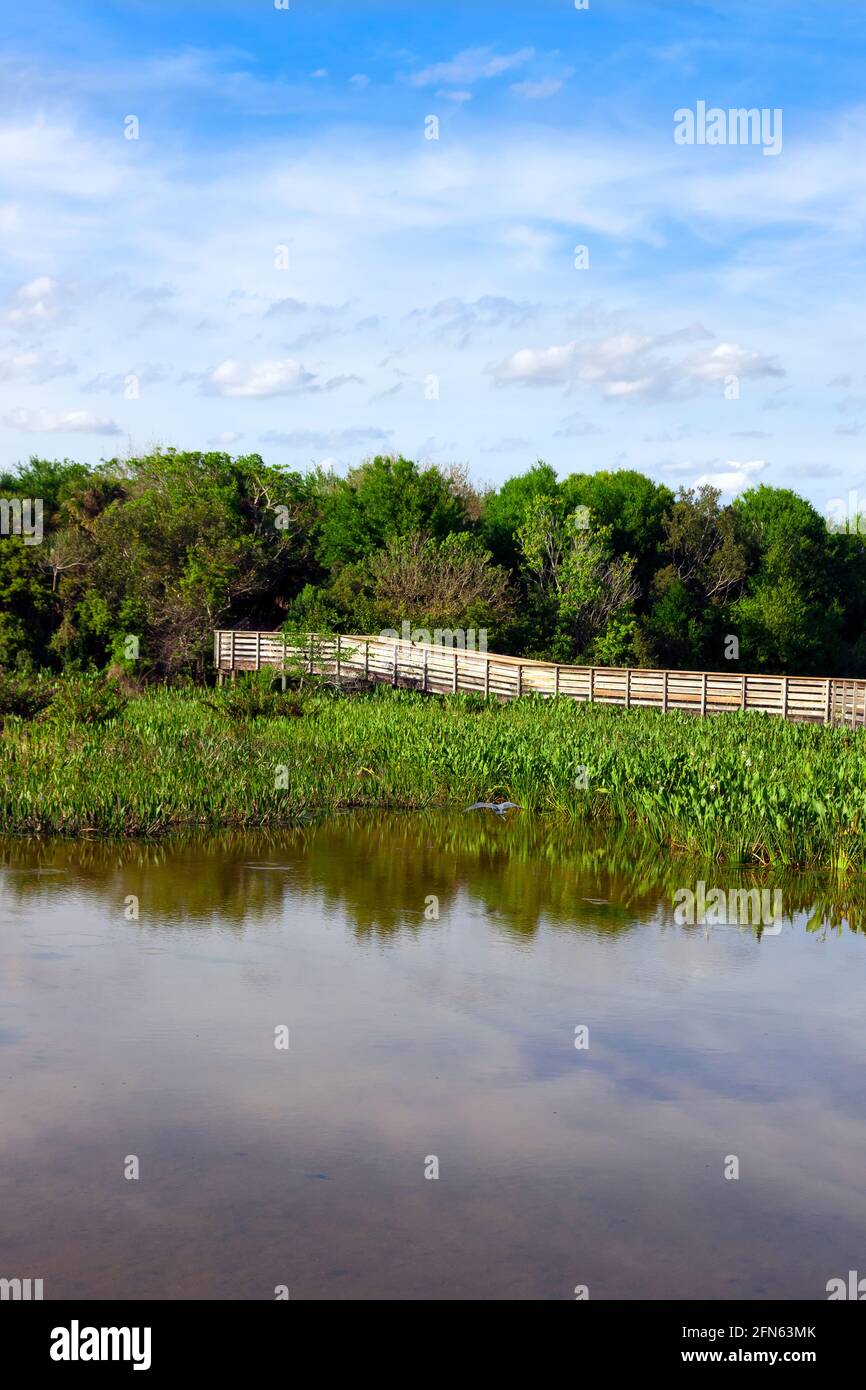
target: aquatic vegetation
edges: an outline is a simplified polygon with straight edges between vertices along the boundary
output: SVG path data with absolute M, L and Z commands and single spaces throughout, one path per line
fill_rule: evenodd
M 34 677 L 20 672 L 7 672 L 0 669 L 0 721 L 7 716 L 31 717 L 47 706 L 51 699 L 53 691 L 53 683 L 47 678 Z
M 309 708 L 309 700 L 305 701 L 299 693 L 280 689 L 272 671 L 252 672 L 240 682 L 228 684 L 216 691 L 208 701 L 209 707 L 231 719 L 248 719 L 302 716 Z
M 303 693 L 302 704 L 283 717 L 268 705 L 268 718 L 223 713 L 220 695 L 200 690 L 150 690 L 102 724 L 7 717 L 1 734 L 0 825 L 8 831 L 153 835 L 184 826 L 267 827 L 300 822 L 319 812 L 378 807 L 463 809 L 474 802 L 517 802 L 516 817 L 551 812 L 571 821 L 634 827 L 645 840 L 702 857 L 755 865 L 816 866 L 844 874 L 863 868 L 866 815 L 866 733 L 794 723 L 739 711 L 706 719 L 530 698 L 502 706 L 492 699 L 479 709 L 462 695 L 433 699 L 382 686 L 350 698 L 318 688 Z
M 88 673 L 76 676 L 68 676 L 58 680 L 54 684 L 50 702 L 46 708 L 44 716 L 47 721 L 64 728 L 78 724 L 99 725 L 118 718 L 126 707 L 128 698 L 117 682 L 107 673 Z

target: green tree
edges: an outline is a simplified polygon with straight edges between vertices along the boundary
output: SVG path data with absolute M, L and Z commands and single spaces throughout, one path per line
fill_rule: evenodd
M 723 645 L 721 639 L 725 624 L 726 602 L 741 589 L 748 571 L 748 554 L 738 535 L 737 520 L 732 508 L 720 506 L 720 491 L 708 485 L 696 490 L 682 488 L 675 502 L 663 519 L 663 552 L 668 562 L 654 575 L 650 589 L 652 604 L 643 629 L 663 666 L 716 667 L 722 658 Z
M 642 592 L 646 593 L 652 574 L 657 567 L 659 551 L 664 541 L 666 518 L 674 502 L 674 496 L 670 489 L 647 478 L 636 471 L 622 469 L 588 474 L 573 474 L 564 479 L 561 485 L 561 494 L 568 511 L 581 506 L 588 507 L 593 524 L 609 527 L 610 542 L 616 554 L 633 556 L 635 564 L 635 577 Z
M 557 497 L 559 487 L 554 469 L 540 460 L 526 472 L 507 479 L 499 488 L 485 496 L 480 525 L 480 534 L 496 562 L 514 571 L 519 568 L 521 557 L 518 531 L 524 523 L 529 505 L 541 496 Z
M 527 567 L 553 613 L 552 649 L 556 659 L 568 661 L 579 655 L 591 661 L 629 661 L 634 628 L 633 604 L 637 594 L 632 557 L 614 555 L 611 527 L 589 525 L 583 513 L 568 511 L 563 498 L 538 497 L 531 503 L 518 536 Z
M 739 635 L 741 660 L 759 669 L 775 672 L 822 673 L 838 649 L 843 619 L 842 601 L 831 585 L 831 548 L 824 519 L 808 502 L 790 490 L 761 485 L 742 494 L 734 503 L 738 534 L 750 558 L 750 576 L 745 592 L 730 608 L 732 631 Z
M 39 553 L 40 547 L 26 545 L 19 535 L 0 536 L 0 667 L 11 667 L 25 660 L 40 667 L 48 660 L 48 649 L 55 613 L 49 581 Z
M 63 659 L 104 662 L 125 631 L 139 636 L 143 658 L 167 674 L 192 671 L 202 675 L 214 628 L 228 622 L 276 628 L 284 617 L 290 599 L 315 571 L 313 556 L 317 519 L 310 483 L 298 475 L 265 466 L 257 454 L 234 460 L 223 454 L 178 453 L 170 450 L 127 461 L 107 463 L 98 479 L 90 481 L 77 509 L 78 545 L 86 551 L 86 563 L 63 574 L 58 585 L 64 615 L 53 642 Z
M 351 471 L 346 479 L 335 479 L 331 488 L 323 497 L 321 531 L 317 554 L 321 565 L 327 569 L 364 559 L 396 537 L 422 532 L 438 540 L 451 532 L 470 529 L 466 500 L 436 467 L 420 468 L 413 462 L 402 457 L 376 456 Z

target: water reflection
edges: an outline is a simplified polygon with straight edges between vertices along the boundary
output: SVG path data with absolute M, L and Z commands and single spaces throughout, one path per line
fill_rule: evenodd
M 532 937 L 541 922 L 614 933 L 652 920 L 673 921 L 673 895 L 701 878 L 726 889 L 781 889 L 786 919 L 802 919 L 810 931 L 866 930 L 866 878 L 839 881 L 821 873 L 765 872 L 739 866 L 702 864 L 675 855 L 665 856 L 630 832 L 605 835 L 582 825 L 553 825 L 543 817 L 456 816 L 450 813 L 372 815 L 364 813 L 285 830 L 194 835 L 155 842 L 0 839 L 0 869 L 5 897 L 22 901 L 36 894 L 66 894 L 71 886 L 108 904 L 133 893 L 147 898 L 147 922 L 157 924 L 247 923 L 269 916 L 287 895 L 311 893 L 346 911 L 358 932 L 383 936 L 424 927 L 424 897 L 435 894 L 444 912 L 465 894 L 501 929 Z
M 775 879 L 663 857 L 628 837 L 601 839 L 527 818 L 365 815 L 272 834 L 235 834 L 154 844 L 4 841 L 0 854 L 0 1277 L 44 1277 L 47 1297 L 267 1298 L 284 1282 L 294 1297 L 569 1298 L 576 1283 L 589 1283 L 591 1297 L 823 1297 L 826 1280 L 861 1266 L 866 1242 L 866 1090 L 862 1037 L 863 887 L 789 875 Z M 672 896 L 701 877 L 723 888 L 780 885 L 785 914 L 782 932 L 675 925 Z M 140 1181 L 122 1177 L 129 1154 L 140 1157 Z M 274 1028 L 289 1027 L 289 1052 L 274 1049 Z M 725 1159 L 739 1156 L 740 1179 L 724 1180 Z M 439 1181 L 423 1178 L 428 1155 L 440 1159 Z M 438 898 L 438 918 L 424 917 L 430 898 Z

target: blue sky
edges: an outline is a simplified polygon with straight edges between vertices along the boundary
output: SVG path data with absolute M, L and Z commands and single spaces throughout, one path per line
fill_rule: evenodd
M 0 80 L 0 444 L 4 466 L 37 454 L 95 460 L 160 444 L 260 452 L 271 462 L 344 470 L 371 452 L 394 451 L 443 464 L 466 463 L 477 480 L 496 483 L 544 457 L 562 474 L 628 465 L 676 487 L 710 479 L 729 495 L 758 481 L 793 486 L 820 506 L 865 486 L 866 364 L 862 286 L 866 208 L 865 6 L 859 3 L 654 3 L 650 0 L 535 0 L 531 3 L 401 4 L 255 0 L 77 4 L 34 5 L 4 18 Z M 768 157 L 758 144 L 677 145 L 674 112 L 698 106 L 781 110 L 782 150 Z

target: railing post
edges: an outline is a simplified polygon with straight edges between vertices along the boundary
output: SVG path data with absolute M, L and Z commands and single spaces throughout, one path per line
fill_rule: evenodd
M 786 675 L 782 679 L 782 715 L 785 720 L 788 716 L 788 679 Z
M 594 666 L 590 668 L 590 683 L 589 702 L 594 703 L 594 690 L 595 670 Z
M 365 681 L 369 680 L 369 640 L 365 640 L 365 649 L 364 672 Z
M 236 634 L 234 629 L 231 630 L 231 640 L 230 659 L 232 672 L 234 673 L 235 663 L 235 650 Z
M 392 687 L 396 689 L 398 681 L 398 653 L 396 640 L 394 641 L 392 651 Z
M 313 634 L 309 633 L 309 644 L 308 642 L 309 649 L 308 670 L 311 676 L 313 672 Z
M 666 714 L 668 707 L 668 672 L 666 669 L 663 674 L 662 712 Z
M 426 694 L 428 690 L 428 650 L 426 645 L 423 650 L 423 692 Z
M 631 704 L 631 668 L 627 668 L 626 673 L 626 708 L 630 708 Z
M 522 697 L 522 665 L 520 662 L 518 665 L 518 698 Z
M 258 672 L 261 668 L 261 631 L 256 631 L 256 669 Z
M 747 706 L 747 676 L 744 675 L 741 679 L 741 709 L 745 710 Z
M 826 682 L 825 701 L 825 714 L 824 721 L 825 725 L 829 725 L 831 721 L 831 699 L 832 683 L 829 677 Z
M 485 655 L 485 698 L 489 698 L 490 690 L 490 657 Z
M 702 672 L 701 693 L 701 716 L 706 716 L 707 696 L 707 672 Z
M 338 687 L 341 679 L 341 635 L 337 634 L 336 659 L 336 680 Z
M 458 687 L 458 654 L 455 648 L 453 659 L 452 693 L 457 693 Z
M 554 693 L 555 697 L 559 697 L 560 681 L 560 667 L 557 663 L 554 668 L 555 674 Z

